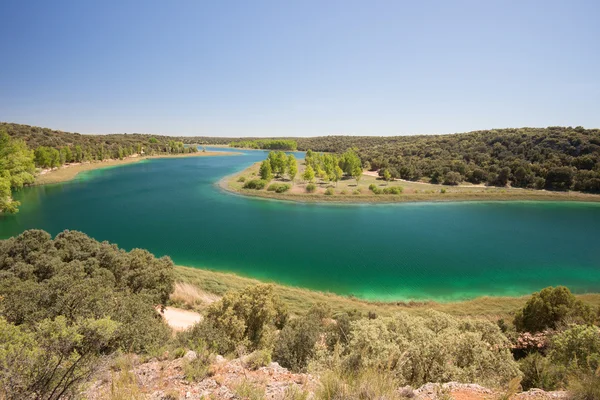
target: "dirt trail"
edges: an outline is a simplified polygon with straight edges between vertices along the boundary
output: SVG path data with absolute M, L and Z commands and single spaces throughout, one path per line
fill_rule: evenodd
M 201 320 L 202 316 L 198 313 L 192 311 L 171 307 L 167 307 L 162 314 L 164 319 L 171 328 L 176 331 L 182 331 L 190 327 Z

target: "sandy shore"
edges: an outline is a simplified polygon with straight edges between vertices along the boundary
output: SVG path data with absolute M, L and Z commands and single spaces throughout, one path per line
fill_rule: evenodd
M 40 185 L 64 182 L 72 180 L 81 172 L 97 169 L 130 164 L 150 159 L 163 158 L 203 157 L 218 156 L 227 156 L 241 154 L 237 152 L 213 152 L 209 151 L 205 152 L 200 151 L 196 153 L 179 154 L 163 155 L 141 156 L 135 155 L 121 160 L 115 159 L 111 159 L 102 161 L 81 163 L 76 163 L 68 164 L 59 168 L 50 170 L 43 170 L 36 178 L 34 185 Z

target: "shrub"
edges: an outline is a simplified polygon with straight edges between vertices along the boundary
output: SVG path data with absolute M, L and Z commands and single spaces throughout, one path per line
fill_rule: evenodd
M 391 194 L 398 195 L 402 193 L 404 188 L 396 186 L 391 186 L 393 187 L 387 187 L 383 189 L 383 193 L 386 194 Z
M 516 313 L 514 320 L 515 327 L 519 331 L 539 332 L 549 328 L 556 329 L 558 324 L 562 322 L 576 322 L 593 323 L 595 317 L 590 307 L 579 300 L 564 286 L 548 287 L 539 292 L 534 293 L 523 308 Z
M 235 392 L 237 396 L 242 399 L 247 400 L 263 400 L 266 398 L 265 393 L 265 388 L 253 384 L 245 378 L 235 388 Z
M 354 189 L 352 193 L 354 195 L 358 195 L 362 193 L 362 189 L 360 188 L 356 188 L 358 189 Z
M 237 180 L 237 182 L 245 182 L 246 178 L 244 176 L 240 176 Z
M 569 380 L 568 385 L 569 400 L 596 400 L 600 399 L 600 369 L 594 373 L 581 374 L 572 376 Z
M 226 293 L 221 300 L 210 305 L 207 311 L 204 323 L 210 324 L 213 332 L 224 337 L 219 340 L 229 353 L 233 351 L 237 345 L 244 345 L 252 351 L 258 349 L 271 347 L 275 330 L 283 327 L 287 318 L 287 313 L 284 306 L 279 297 L 275 295 L 273 285 L 260 284 L 254 286 L 250 286 L 240 291 Z
M 554 363 L 572 368 L 587 370 L 594 373 L 600 366 L 600 332 L 599 328 L 595 326 L 574 325 L 569 328 L 553 336 L 551 340 L 551 349 L 549 356 Z
M 335 194 L 335 192 L 333 188 L 330 187 L 326 189 L 324 194 L 330 196 Z
M 185 360 L 183 367 L 183 372 L 186 380 L 190 382 L 198 382 L 209 376 L 210 376 L 214 373 L 211 369 L 211 364 L 213 360 L 212 356 L 206 348 L 207 347 L 203 347 L 196 350 L 197 357 L 191 360 Z
M 448 185 L 458 185 L 463 179 L 462 175 L 458 172 L 450 171 L 445 175 L 443 184 Z
M 283 193 L 290 189 L 291 187 L 291 185 L 283 183 L 272 183 L 268 188 L 267 190 L 270 191 L 274 191 L 277 193 Z
M 250 354 L 245 361 L 246 366 L 250 369 L 253 370 L 269 365 L 271 362 L 271 352 L 267 350 L 261 349 L 262 350 L 257 350 Z
M 244 184 L 243 188 L 248 189 L 260 190 L 264 188 L 266 186 L 267 182 L 267 181 L 260 179 L 251 179 L 253 180 L 248 181 Z
M 374 184 L 370 184 L 369 186 L 369 190 L 373 192 L 375 194 L 380 194 L 382 193 L 381 189 L 380 189 Z
M 564 374 L 562 369 L 554 364 L 548 357 L 545 357 L 539 353 L 532 353 L 519 361 L 519 367 L 523 374 L 522 385 L 524 390 L 528 390 L 532 388 L 538 388 L 546 390 L 554 390 L 559 386 L 562 381 Z
M 311 193 L 315 192 L 316 190 L 316 185 L 313 183 L 308 183 L 306 187 L 306 192 Z
M 473 382 L 492 386 L 507 382 L 520 373 L 509 351 L 509 342 L 496 325 L 488 321 L 478 320 L 459 320 L 449 315 L 430 310 L 425 317 L 413 317 L 403 312 L 394 317 L 371 319 L 362 319 L 351 323 L 352 329 L 349 342 L 342 358 L 342 364 L 345 370 L 352 371 L 374 368 L 381 371 L 392 371 L 401 383 L 418 386 L 428 382 L 440 382 L 453 380 Z
M 343 189 L 340 193 L 342 195 L 347 195 L 347 190 Z
M 440 193 L 443 194 L 447 193 L 446 192 L 446 190 L 447 189 L 444 188 L 440 189 Z
M 285 391 L 283 396 L 283 400 L 308 400 L 309 396 L 309 392 L 300 388 L 295 384 L 291 384 L 291 385 L 287 387 Z

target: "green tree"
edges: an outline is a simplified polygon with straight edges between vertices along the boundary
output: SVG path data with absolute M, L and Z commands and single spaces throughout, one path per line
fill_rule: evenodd
M 340 165 L 336 165 L 334 169 L 333 179 L 336 183 L 336 187 L 337 186 L 337 182 L 342 179 L 343 175 L 343 170 L 338 166 Z
M 307 165 L 304 172 L 302 176 L 304 181 L 311 182 L 313 182 L 315 177 L 315 173 L 313 169 L 310 165 Z
M 389 182 L 392 178 L 392 176 L 389 170 L 388 169 L 384 169 L 383 172 L 383 177 L 386 182 Z
M 260 175 L 262 180 L 269 181 L 271 180 L 273 176 L 272 172 L 271 163 L 269 159 L 267 159 L 262 162 L 260 167 L 259 172 Z
M 35 178 L 34 153 L 28 149 L 24 141 L 20 140 L 13 140 L 5 131 L 0 131 L 0 213 L 4 212 L 13 213 L 18 211 L 19 202 L 12 199 L 12 192 L 21 188 L 25 185 L 33 183 Z
M 356 181 L 357 185 L 362 177 L 362 172 L 363 174 L 362 167 L 359 165 L 361 164 L 358 164 L 354 166 L 352 170 L 352 175 Z
M 287 172 L 290 179 L 293 182 L 298 171 L 298 168 L 297 161 L 293 154 L 289 154 L 287 160 Z
M 592 323 L 594 320 L 594 315 L 590 307 L 579 300 L 571 293 L 569 289 L 563 286 L 556 287 L 548 287 L 532 295 L 523 308 L 518 311 L 515 316 L 514 321 L 515 326 L 518 331 L 539 332 L 549 328 L 554 330 L 559 323 L 567 321 L 577 321 L 585 323 Z

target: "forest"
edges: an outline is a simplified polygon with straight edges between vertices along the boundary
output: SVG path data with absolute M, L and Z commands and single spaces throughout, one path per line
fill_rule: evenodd
M 334 312 L 326 303 L 316 303 L 307 313 L 292 315 L 272 285 L 260 284 L 229 292 L 205 308 L 203 320 L 174 336 L 156 310 L 169 305 L 174 286 L 174 265 L 168 257 L 156 258 L 146 250 L 136 249 L 127 252 L 110 243 L 97 241 L 80 232 L 64 231 L 53 238 L 42 230 L 30 230 L 0 243 L 0 397 L 7 400 L 33 398 L 50 400 L 75 397 L 84 384 L 93 379 L 103 365 L 113 365 L 124 352 L 150 358 L 162 354 L 181 358 L 189 348 L 200 356 L 185 362 L 182 373 L 191 382 L 199 382 L 210 375 L 212 361 L 216 354 L 235 358 L 243 348 L 247 364 L 254 368 L 265 366 L 273 360 L 294 372 L 309 371 L 321 380 L 314 399 L 407 399 L 397 390 L 405 385 L 416 387 L 428 382 L 464 381 L 498 388 L 517 381 L 525 390 L 535 387 L 549 390 L 567 388 L 574 399 L 595 399 L 600 393 L 600 335 L 598 325 L 599 312 L 577 298 L 565 287 L 550 287 L 533 294 L 511 320 L 490 320 L 471 317 L 457 317 L 431 310 L 422 310 L 417 313 L 400 312 L 392 316 L 378 316 L 376 312 Z M 370 396 L 356 397 L 361 392 Z
M 575 190 L 585 192 L 600 192 L 600 130 L 594 129 L 559 127 L 543 128 L 500 129 L 448 135 L 434 135 L 378 137 L 333 136 L 298 139 L 298 150 L 308 150 L 341 153 L 350 148 L 355 148 L 365 167 L 371 170 L 379 170 L 381 175 L 387 170 L 393 177 L 412 181 L 425 180 L 434 183 L 457 184 L 464 181 L 497 186 L 507 186 L 554 190 Z
M 254 140 L 245 140 L 233 141 L 229 143 L 229 147 L 242 148 L 260 149 L 271 150 L 276 150 L 295 151 L 297 148 L 297 143 L 295 140 L 285 139 L 258 139 Z

